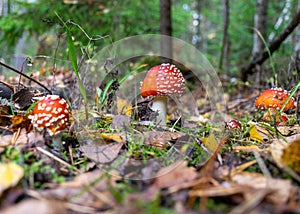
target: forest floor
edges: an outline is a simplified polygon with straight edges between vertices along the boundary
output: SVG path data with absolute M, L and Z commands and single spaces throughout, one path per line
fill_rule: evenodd
M 78 108 L 69 97 L 74 91 L 63 94 L 70 106 L 71 117 L 65 128 L 55 135 L 45 129 L 39 129 L 33 126 L 31 118 L 37 100 L 48 93 L 43 88 L 31 86 L 31 82 L 22 77 L 20 85 L 19 76 L 2 77 L 1 86 L 0 126 L 2 134 L 0 138 L 1 161 L 0 166 L 0 213 L 162 213 L 300 213 L 300 145 L 300 133 L 298 109 L 293 109 L 284 114 L 278 111 L 258 110 L 254 107 L 255 100 L 265 88 L 251 89 L 240 83 L 229 86 L 228 81 L 223 80 L 225 105 L 219 104 L 213 109 L 205 92 L 199 85 L 192 92 L 196 104 L 195 115 L 191 114 L 190 97 L 182 95 L 181 102 L 185 104 L 179 112 L 176 103 L 171 101 L 168 106 L 168 123 L 166 128 L 144 120 L 149 112 L 149 101 L 139 100 L 134 104 L 115 96 L 110 96 L 101 108 L 97 105 Z M 74 79 L 69 70 L 62 68 L 56 71 L 55 85 L 63 85 L 62 89 Z M 53 76 L 46 73 L 44 67 L 31 76 L 47 86 L 53 85 Z M 93 102 L 97 103 L 101 97 L 93 97 Z M 5 91 L 13 99 L 5 99 Z M 56 86 L 56 93 L 61 94 Z

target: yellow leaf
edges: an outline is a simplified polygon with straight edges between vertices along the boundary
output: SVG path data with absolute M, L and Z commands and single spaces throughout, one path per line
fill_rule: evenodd
M 24 175 L 24 171 L 23 168 L 15 163 L 11 162 L 12 163 L 0 163 L 0 194 L 2 194 L 2 192 L 8 188 L 16 185 L 23 176 Z
M 257 128 L 254 124 L 250 124 L 250 128 L 249 132 L 250 136 L 250 139 L 260 142 L 264 139 L 264 136 L 260 133 L 258 132 Z
M 208 150 L 212 152 L 216 150 L 218 146 L 218 142 L 217 142 L 215 137 L 213 133 L 211 132 L 210 132 L 208 137 L 203 138 L 201 139 L 204 145 Z
M 240 151 L 247 152 L 253 152 L 251 151 L 255 150 L 259 152 L 269 151 L 268 150 L 268 148 L 264 148 L 262 149 L 255 145 L 252 145 L 248 146 L 234 146 L 233 149 L 238 152 Z
M 277 140 L 277 139 L 273 141 L 274 142 L 270 145 L 271 151 L 271 153 L 278 166 L 282 167 L 287 166 L 293 169 L 298 172 L 300 172 L 300 136 L 299 134 L 288 139 L 287 137 L 288 143 L 285 142 L 281 139 Z
M 119 143 L 123 142 L 123 140 L 122 136 L 118 135 L 120 134 L 105 133 L 101 133 L 100 136 L 106 141 L 114 141 Z
M 131 103 L 129 103 L 124 99 L 118 98 L 117 101 L 117 113 L 119 114 L 123 114 L 127 116 L 131 116 L 132 108 L 132 107 Z

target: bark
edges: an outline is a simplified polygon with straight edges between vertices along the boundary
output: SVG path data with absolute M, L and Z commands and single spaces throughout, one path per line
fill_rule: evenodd
M 296 70 L 299 77 L 300 71 L 300 25 L 298 25 L 296 29 L 295 40 L 294 48 L 292 56 L 291 69 Z M 300 9 L 300 0 L 298 0 L 298 3 L 297 8 Z
M 283 41 L 289 36 L 298 25 L 300 22 L 300 11 L 299 8 L 296 14 L 295 14 L 293 18 L 281 34 L 276 37 L 270 44 L 268 47 L 270 54 L 272 54 L 277 50 L 278 50 Z M 269 57 L 268 52 L 269 51 L 265 50 L 261 52 L 257 58 L 253 58 L 249 64 L 245 66 L 241 69 L 241 78 L 243 82 L 247 81 L 248 75 L 254 74 L 256 72 L 256 68 L 254 68 L 258 65 L 262 65 Z
M 223 9 L 223 39 L 221 53 L 219 65 L 219 69 L 222 69 L 223 67 L 223 59 L 225 62 L 225 72 L 228 72 L 229 70 L 230 65 L 229 64 L 229 34 L 228 30 L 229 26 L 229 11 L 230 9 L 229 4 L 229 0 L 224 0 L 222 1 L 223 5 L 222 7 Z
M 197 0 L 196 4 L 195 11 L 198 16 L 196 20 L 198 21 L 198 25 L 197 25 L 195 30 L 196 30 L 195 35 L 196 37 L 195 46 L 199 51 L 201 48 L 201 43 L 203 42 L 201 42 L 203 35 L 202 36 L 201 26 L 202 22 L 201 24 L 202 19 L 201 21 L 201 16 L 202 2 L 204 0 Z
M 255 58 L 264 50 L 264 45 L 263 41 L 260 37 L 258 33 L 259 32 L 265 40 L 267 33 L 267 16 L 268 0 L 257 0 L 256 3 L 256 11 L 254 21 L 254 27 L 256 30 L 254 31 L 253 40 L 253 44 L 252 57 Z
M 172 32 L 171 12 L 171 0 L 160 0 L 160 34 L 162 35 L 171 36 L 169 37 L 162 37 L 160 43 L 160 49 L 162 57 L 162 62 L 169 62 L 172 61 L 165 58 L 167 58 L 172 59 L 172 38 L 171 40 Z

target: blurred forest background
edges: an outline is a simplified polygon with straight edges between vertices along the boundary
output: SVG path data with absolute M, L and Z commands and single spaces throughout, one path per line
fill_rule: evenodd
M 57 19 L 56 13 L 64 20 L 70 20 L 80 26 L 91 37 L 101 37 L 91 43 L 79 28 L 73 28 L 72 32 L 77 46 L 89 50 L 93 53 L 111 43 L 118 40 L 129 36 L 153 33 L 160 33 L 162 25 L 160 12 L 163 4 L 167 4 L 171 9 L 171 28 L 169 34 L 194 45 L 205 55 L 220 74 L 246 81 L 250 77 L 253 82 L 262 79 L 259 75 L 263 73 L 265 81 L 274 77 L 274 67 L 278 76 L 282 78 L 281 85 L 286 86 L 290 83 L 290 78 L 298 79 L 299 71 L 297 64 L 298 54 L 300 47 L 300 27 L 297 28 L 300 18 L 299 11 L 300 0 L 263 0 L 249 1 L 227 0 L 156 0 L 152 1 L 142 0 L 113 0 L 107 1 L 101 0 L 0 0 L 0 44 L 1 48 L 0 57 L 10 64 L 19 68 L 22 61 L 18 61 L 19 57 L 43 55 L 67 60 L 67 44 L 60 39 L 65 35 Z M 269 60 L 270 51 L 273 55 L 273 60 Z

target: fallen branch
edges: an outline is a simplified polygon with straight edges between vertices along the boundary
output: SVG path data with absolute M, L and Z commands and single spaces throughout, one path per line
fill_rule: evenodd
M 300 9 L 299 9 L 289 24 L 280 35 L 273 40 L 270 44 L 268 48 L 270 52 L 271 55 L 278 49 L 282 43 L 293 31 L 298 25 L 300 22 Z M 241 80 L 245 82 L 247 81 L 249 75 L 253 74 L 257 71 L 256 68 L 257 65 L 261 65 L 269 58 L 269 54 L 266 48 L 263 52 L 258 55 L 258 57 L 253 58 L 249 64 L 241 68 Z

